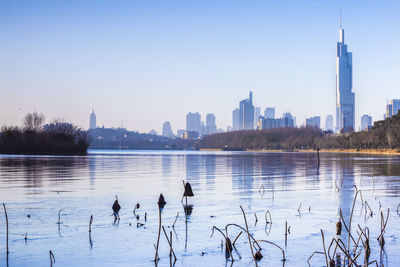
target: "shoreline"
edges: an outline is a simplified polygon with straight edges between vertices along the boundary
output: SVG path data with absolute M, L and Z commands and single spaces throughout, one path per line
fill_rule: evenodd
M 400 149 L 344 149 L 320 149 L 319 153 L 330 153 L 353 154 L 358 154 L 379 155 L 393 155 L 400 156 Z M 280 149 L 246 149 L 244 150 L 236 150 L 238 151 L 256 152 L 277 153 L 283 152 L 292 153 L 314 153 L 318 152 L 314 149 L 294 149 L 290 150 Z M 199 149 L 199 151 L 225 151 L 222 149 L 217 149 L 219 148 L 214 149 L 209 148 L 205 149 Z

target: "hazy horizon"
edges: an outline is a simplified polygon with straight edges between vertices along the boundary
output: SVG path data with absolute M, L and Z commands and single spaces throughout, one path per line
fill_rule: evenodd
M 160 135 L 163 121 L 170 121 L 174 132 L 185 127 L 187 112 L 200 112 L 204 121 L 206 113 L 215 113 L 218 128 L 226 129 L 232 122 L 232 110 L 238 106 L 239 101 L 247 97 L 249 89 L 253 90 L 254 104 L 263 110 L 267 107 L 275 107 L 277 116 L 289 111 L 296 117 L 297 124 L 301 125 L 306 117 L 321 116 L 321 128 L 328 113 L 335 117 L 335 69 L 336 43 L 339 39 L 339 9 L 342 11 L 346 42 L 353 55 L 353 90 L 356 96 L 356 130 L 360 125 L 360 117 L 364 114 L 372 115 L 374 121 L 383 119 L 387 100 L 400 97 L 400 51 L 400 19 L 398 15 L 400 3 L 395 1 L 309 1 L 204 1 L 194 2 L 173 1 L 119 2 L 95 1 L 91 2 L 71 1 L 60 3 L 49 1 L 1 1 L 0 6 L 0 80 L 0 125 L 20 124 L 26 112 L 37 111 L 43 113 L 48 120 L 61 117 L 88 129 L 90 113 L 94 107 L 98 126 L 119 127 L 122 121 L 127 129 L 144 132 L 155 129 Z

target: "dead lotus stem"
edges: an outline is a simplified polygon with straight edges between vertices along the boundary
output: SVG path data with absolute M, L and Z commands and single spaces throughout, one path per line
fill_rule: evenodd
M 311 267 L 310 263 L 309 262 L 314 255 L 317 254 L 325 254 L 322 252 L 318 251 L 314 251 L 308 259 L 307 262 L 310 267 Z
M 389 211 L 390 211 L 388 207 L 388 209 L 386 219 L 385 221 L 383 213 L 381 210 L 381 232 L 378 238 L 376 239 L 379 241 L 380 241 L 382 246 L 383 246 L 382 241 L 384 242 L 383 239 L 383 235 L 385 231 L 389 216 Z
M 354 265 L 354 261 L 351 257 L 346 250 L 345 245 L 340 239 L 336 240 L 335 238 L 335 241 L 342 252 L 345 254 L 349 261 L 351 261 L 349 265 L 348 263 L 348 266 L 352 266 L 353 263 Z M 340 245 L 339 240 L 343 245 L 343 247 Z
M 50 250 L 49 249 L 50 264 L 51 267 L 53 266 L 53 263 L 57 262 L 55 261 L 55 257 L 52 251 Z
M 400 203 L 399 203 L 397 207 L 397 211 L 396 209 L 398 215 L 400 215 L 399 213 Z
M 8 243 L 9 239 L 8 221 L 8 216 L 5 204 L 3 202 L 3 207 L 5 215 L 6 221 L 6 253 L 9 254 L 9 247 Z
M 241 231 L 234 240 L 234 242 L 232 244 L 234 247 L 237 240 L 243 232 L 244 231 Z
M 367 217 L 373 217 L 373 212 L 370 206 L 366 200 L 365 203 L 365 217 L 367 213 L 367 206 L 370 212 L 370 215 Z
M 354 198 L 351 212 L 349 222 L 348 237 L 348 241 L 347 248 L 349 251 L 350 247 L 350 243 L 351 229 L 352 219 L 355 205 L 359 190 L 358 192 L 357 190 Z M 354 242 L 354 239 L 353 240 Z
M 162 228 L 168 243 L 170 247 L 170 257 L 171 255 L 171 251 L 174 257 L 174 261 L 175 263 L 177 259 L 173 249 L 172 246 L 172 232 L 170 232 L 170 238 L 168 238 L 168 236 L 165 230 L 164 226 L 162 226 Z
M 254 211 L 255 221 L 255 226 L 257 224 L 258 220 L 256 213 Z
M 246 216 L 244 211 L 241 205 L 240 206 L 240 207 L 242 211 L 246 227 L 246 230 L 248 237 L 249 244 L 252 256 L 256 266 L 258 267 L 257 261 L 254 255 L 253 248 L 252 244 L 251 246 L 250 234 L 248 230 L 248 226 Z M 257 244 L 258 246 L 258 243 Z
M 302 204 L 301 201 L 299 207 L 297 211 L 299 212 L 297 213 L 300 213 L 300 209 L 301 209 Z
M 158 260 L 158 251 L 160 238 L 161 226 L 161 209 L 160 207 L 158 208 L 159 212 L 159 223 L 158 234 L 157 241 L 156 250 L 155 257 L 154 261 L 157 262 Z
M 287 236 L 288 232 L 287 221 L 285 221 L 285 235 L 284 233 L 285 237 L 285 246 L 287 242 Z
M 320 229 L 321 233 L 323 246 L 325 259 L 326 261 L 326 266 L 329 266 L 327 254 L 325 244 L 324 234 L 322 229 Z
M 172 228 L 174 228 L 174 227 L 179 215 L 179 212 L 177 212 L 177 214 L 175 218 L 174 223 L 173 222 Z
M 225 227 L 226 232 L 228 232 L 227 230 L 229 225 L 230 226 L 235 226 L 239 228 L 249 235 L 252 240 L 257 244 L 258 248 L 258 250 L 261 250 L 262 249 L 260 245 L 259 245 L 255 239 L 246 229 L 239 225 L 238 224 L 230 223 L 231 224 L 227 224 Z
M 349 229 L 346 224 L 343 216 L 342 213 L 341 208 L 340 211 L 340 217 L 343 223 L 343 224 L 345 227 L 347 231 L 348 233 L 349 231 Z M 355 244 L 356 242 L 351 234 L 350 235 L 350 236 L 354 243 Z
M 285 252 L 280 246 L 275 243 L 271 241 L 265 240 L 257 240 L 257 242 L 264 242 L 272 245 L 280 249 L 282 253 L 282 259 L 284 263 L 286 260 L 285 256 Z
M 333 259 L 332 258 L 336 253 L 337 248 L 337 244 L 336 243 L 335 248 L 333 252 L 332 257 L 330 255 L 330 250 L 335 240 L 335 238 L 332 238 L 330 245 L 329 245 L 327 253 L 329 260 Z
M 91 233 L 91 228 L 93 220 L 93 215 L 90 216 L 89 227 L 89 233 Z
M 234 259 L 232 253 L 231 245 L 230 240 L 227 235 L 226 235 L 218 228 L 219 227 L 213 226 L 212 230 L 212 234 L 211 234 L 210 238 L 212 237 L 214 233 L 214 229 L 215 229 L 220 232 L 223 236 L 225 240 L 225 242 L 226 250 L 231 258 L 231 259 L 233 263 Z M 223 247 L 222 241 L 221 240 L 221 250 Z

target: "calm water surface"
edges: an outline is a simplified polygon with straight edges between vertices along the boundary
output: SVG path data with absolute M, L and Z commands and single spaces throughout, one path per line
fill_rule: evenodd
M 353 217 L 353 230 L 359 224 L 370 228 L 372 254 L 370 260 L 375 259 L 386 266 L 400 266 L 400 260 L 397 254 L 400 249 L 398 234 L 400 230 L 400 218 L 396 211 L 399 202 L 400 170 L 400 158 L 387 156 L 368 156 L 344 154 L 322 154 L 320 168 L 318 173 L 316 155 L 304 153 L 286 153 L 147 151 L 92 150 L 87 157 L 0 156 L 0 201 L 6 203 L 9 219 L 9 266 L 49 266 L 49 249 L 54 253 L 57 266 L 154 266 L 154 244 L 157 240 L 158 226 L 158 213 L 157 202 L 160 192 L 165 196 L 167 203 L 162 213 L 162 222 L 169 234 L 178 211 L 179 215 L 172 236 L 174 249 L 178 259 L 175 266 L 230 266 L 231 262 L 225 260 L 225 253 L 221 249 L 221 235 L 217 233 L 210 237 L 213 225 L 223 228 L 227 223 L 236 223 L 245 226 L 239 204 L 245 209 L 250 230 L 256 238 L 273 241 L 285 249 L 287 261 L 284 266 L 307 266 L 307 258 L 315 251 L 323 251 L 320 230 L 324 230 L 327 242 L 335 236 L 335 226 L 341 209 L 345 218 L 349 218 L 355 192 L 354 185 L 361 189 L 363 200 L 368 202 L 374 213 L 373 218 L 365 218 L 361 199 L 357 200 Z M 242 234 L 237 242 L 233 266 L 248 266 L 253 264 L 246 236 Z M 269 245 L 264 245 L 262 251 L 264 258 L 259 262 L 259 266 L 282 266 L 281 251 Z M 182 179 L 191 182 L 195 196 L 188 201 L 193 205 L 193 210 L 186 223 L 181 199 L 183 191 Z M 380 210 L 386 212 L 389 207 L 390 213 L 385 238 L 385 248 L 382 252 L 376 239 L 380 232 Z M 0 215 L 0 266 L 6 266 L 5 229 L 5 218 L 2 209 Z M 159 266 L 169 266 L 169 248 L 163 232 L 160 242 L 160 257 Z M 122 207 L 119 224 L 114 224 L 111 207 L 117 194 Z M 316 255 L 310 262 L 312 266 L 325 266 L 324 255 Z M 291 228 L 286 247 L 284 240 L 285 220 Z M 266 228 L 265 214 L 268 209 L 272 215 L 272 224 Z M 94 217 L 90 243 L 88 233 L 89 215 Z M 136 203 L 140 203 L 139 221 L 132 212 Z M 240 231 L 233 227 L 228 233 L 233 240 Z M 59 209 L 61 209 L 61 224 L 57 225 Z M 137 227 L 137 222 L 144 223 L 143 227 Z M 342 233 L 342 239 L 346 241 L 346 234 Z M 143 219 L 147 211 L 147 222 Z M 255 225 L 255 214 L 259 220 Z M 23 240 L 26 232 L 28 239 Z

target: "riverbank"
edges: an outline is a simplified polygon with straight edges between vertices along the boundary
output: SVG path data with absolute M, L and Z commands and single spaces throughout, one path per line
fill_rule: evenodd
M 399 155 L 400 157 L 400 150 L 398 149 L 320 149 L 320 153 L 332 153 L 355 154 L 360 154 L 381 155 Z M 293 152 L 312 153 L 316 153 L 316 150 L 312 149 L 296 149 L 290 150 L 276 149 L 248 149 L 244 150 L 239 150 L 237 151 L 259 152 L 273 153 L 286 152 Z M 217 149 L 219 148 L 213 149 L 208 148 L 206 149 L 200 149 L 200 151 L 224 151 L 221 149 Z

